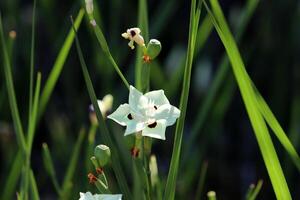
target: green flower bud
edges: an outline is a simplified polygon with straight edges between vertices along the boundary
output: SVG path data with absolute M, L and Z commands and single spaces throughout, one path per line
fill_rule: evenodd
M 95 168 L 96 169 L 100 167 L 99 163 L 95 156 L 92 156 L 90 159 L 92 162 Z
M 151 39 L 147 46 L 147 55 L 149 56 L 151 60 L 155 59 L 159 54 L 161 50 L 162 46 L 161 48 L 161 44 L 160 41 L 159 41 L 155 39 Z
M 96 147 L 94 151 L 94 154 L 100 165 L 100 167 L 103 167 L 104 166 L 109 162 L 111 154 L 109 147 L 105 145 L 100 145 L 96 146 Z

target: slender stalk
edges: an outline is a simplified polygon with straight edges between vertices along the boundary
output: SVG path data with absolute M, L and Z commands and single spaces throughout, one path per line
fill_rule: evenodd
M 180 102 L 180 107 L 181 113 L 179 119 L 176 124 L 176 129 L 171 161 L 169 172 L 167 180 L 165 192 L 164 199 L 169 200 L 173 200 L 175 197 L 175 193 L 176 183 L 179 165 L 180 155 L 182 142 L 182 138 L 187 106 L 189 93 L 192 68 L 195 44 L 200 16 L 202 1 L 197 5 L 197 0 L 192 0 L 191 3 L 190 19 L 189 30 L 189 35 L 187 55 L 184 75 L 183 84 Z
M 5 37 L 4 37 L 2 21 L 1 12 L 0 15 L 0 35 L 2 50 L 3 61 L 5 78 L 8 95 L 9 102 L 12 116 L 14 122 L 14 126 L 16 131 L 16 135 L 18 143 L 24 154 L 26 154 L 26 143 L 23 128 L 21 122 L 19 111 L 17 104 L 16 96 L 13 83 L 12 72 L 11 73 L 12 67 L 9 58 L 5 41 Z
M 42 91 L 40 103 L 39 107 L 39 119 L 45 110 L 50 98 L 58 79 L 61 73 L 66 60 L 73 42 L 74 40 L 74 33 L 71 26 L 71 28 L 59 52 L 51 71 L 49 76 L 46 81 L 45 85 Z M 84 11 L 85 10 L 81 9 L 78 14 L 75 20 L 74 26 L 78 29 L 80 25 L 84 15 Z
M 29 123 L 31 121 L 31 117 L 33 96 L 33 92 L 34 76 L 34 60 L 35 42 L 35 32 L 36 10 L 36 0 L 34 0 L 33 6 L 32 23 L 31 43 L 31 47 L 30 62 L 30 73 L 29 77 L 30 82 L 29 87 L 29 104 L 28 119 Z
M 90 14 L 89 17 L 91 23 L 95 34 L 98 41 L 105 55 L 111 63 L 113 66 L 115 70 L 120 77 L 123 82 L 128 89 L 129 89 L 129 85 L 130 86 L 128 82 L 123 74 L 120 69 L 110 52 L 110 50 L 108 46 L 107 42 L 101 29 L 96 22 L 93 15 L 94 14 Z
M 222 11 L 219 4 L 217 0 L 211 0 L 210 2 L 213 9 L 213 13 L 205 2 L 205 6 L 207 10 L 210 15 L 218 34 L 221 39 L 224 46 L 231 62 L 234 74 L 238 83 L 239 88 L 241 92 L 244 103 L 258 143 L 268 172 L 270 177 L 273 188 L 278 199 L 291 199 L 291 195 L 282 170 L 278 157 L 275 150 L 274 146 L 265 122 L 263 117 L 259 110 L 256 95 L 247 77 L 247 73 L 242 59 L 237 46 L 229 29 Z
M 196 192 L 195 200 L 201 199 L 201 197 L 203 190 L 204 184 L 206 177 L 208 165 L 208 162 L 205 161 L 202 166 L 201 168 L 199 180 Z
M 113 142 L 110 134 L 104 120 L 97 102 L 96 94 L 95 93 L 87 68 L 82 52 L 79 41 L 76 34 L 76 29 L 73 24 L 73 29 L 75 34 L 76 46 L 82 70 L 85 81 L 89 95 L 95 110 L 99 125 L 98 128 L 99 126 L 100 131 L 103 135 L 104 142 L 110 147 L 111 151 L 112 166 L 116 176 L 119 185 L 121 190 L 124 195 L 125 199 L 132 199 L 127 183 L 120 164 L 120 160 L 118 155 L 117 150 Z

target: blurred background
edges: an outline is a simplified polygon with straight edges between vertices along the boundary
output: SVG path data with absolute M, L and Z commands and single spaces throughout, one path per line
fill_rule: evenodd
M 201 16 L 199 33 L 187 113 L 176 199 L 183 199 L 187 196 L 204 198 L 208 190 L 216 191 L 218 199 L 243 199 L 250 184 L 263 180 L 263 187 L 257 199 L 276 199 L 272 187 L 244 106 L 221 42 L 209 21 L 204 10 Z M 249 74 L 264 97 L 299 153 L 300 111 L 300 2 L 296 0 L 288 1 L 255 1 L 219 0 L 232 30 L 236 37 Z M 62 183 L 80 131 L 87 132 L 90 128 L 89 112 L 88 108 L 90 101 L 76 51 L 73 45 L 46 109 L 38 125 L 33 147 L 32 160 L 32 167 L 37 180 L 41 199 L 57 199 L 55 189 L 43 163 L 42 143 L 46 142 L 50 149 L 58 180 Z M 161 41 L 163 49 L 151 70 L 151 90 L 163 88 L 172 104 L 178 106 L 181 89 L 182 66 L 187 46 L 190 1 L 181 0 L 149 0 L 148 4 L 149 26 L 150 38 L 156 38 Z M 27 0 L 0 0 L 0 9 L 7 37 L 15 37 L 12 49 L 13 77 L 23 124 L 27 122 L 28 108 L 30 51 L 33 1 Z M 84 2 L 67 0 L 62 1 L 44 0 L 37 0 L 35 70 L 42 72 L 42 88 L 52 68 L 54 62 L 71 26 L 69 15 L 76 16 Z M 97 12 L 96 19 L 104 32 L 113 56 L 127 77 L 130 83 L 134 84 L 134 75 L 135 51 L 131 51 L 120 34 L 128 28 L 137 26 L 138 1 L 109 0 L 94 0 Z M 78 33 L 98 99 L 109 93 L 114 96 L 113 111 L 119 104 L 127 101 L 128 92 L 103 53 L 85 16 Z M 4 74 L 2 66 L 0 72 L 0 187 L 2 192 L 18 149 L 13 127 L 4 79 Z M 87 151 L 88 133 L 83 138 L 73 180 L 73 186 L 69 198 L 78 199 L 80 191 L 95 190 L 88 184 L 86 160 L 93 153 Z M 154 141 L 153 152 L 157 157 L 159 172 L 163 185 L 167 176 L 172 151 L 175 126 L 167 128 L 167 141 Z M 294 199 L 300 199 L 300 178 L 299 173 L 278 141 L 273 137 L 274 143 L 287 179 L 288 184 Z M 109 126 L 120 149 L 128 148 L 123 141 L 123 128 L 108 120 Z M 207 165 L 207 171 L 203 191 L 196 196 L 200 174 Z M 101 134 L 97 132 L 95 144 L 101 144 Z

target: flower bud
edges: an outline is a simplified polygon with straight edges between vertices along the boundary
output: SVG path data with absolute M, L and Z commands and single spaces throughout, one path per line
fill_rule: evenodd
M 151 60 L 155 59 L 159 54 L 161 50 L 162 46 L 161 48 L 161 44 L 160 41 L 159 41 L 155 39 L 151 39 L 147 46 L 147 55 L 149 56 Z
M 100 145 L 96 146 L 96 147 L 94 151 L 94 154 L 100 165 L 100 167 L 103 167 L 109 162 L 111 154 L 109 147 L 105 145 Z
M 90 159 L 92 162 L 95 168 L 96 169 L 100 167 L 99 163 L 95 156 L 92 156 Z
M 93 12 L 93 8 L 94 10 L 93 5 L 93 0 L 85 0 L 86 8 L 86 10 L 88 14 L 92 14 Z

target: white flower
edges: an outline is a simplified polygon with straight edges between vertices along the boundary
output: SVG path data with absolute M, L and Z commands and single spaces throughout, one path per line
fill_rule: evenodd
M 80 192 L 80 196 L 79 200 L 120 200 L 122 199 L 122 195 L 120 194 L 115 195 L 107 194 L 97 194 L 93 195 L 89 192 L 83 193 Z
M 123 36 L 125 39 L 129 39 L 131 41 L 128 44 L 129 48 L 130 46 L 132 50 L 133 49 L 136 47 L 134 47 L 134 43 L 135 41 L 138 45 L 142 46 L 145 46 L 144 39 L 141 35 L 140 36 L 141 30 L 138 28 L 130 28 L 129 30 L 128 28 L 126 32 L 122 34 L 122 38 Z
M 94 7 L 93 6 L 93 0 L 85 0 L 86 8 L 86 10 L 88 14 L 92 14 L 93 12 Z
M 180 110 L 170 104 L 163 90 L 157 90 L 149 92 L 144 95 L 132 86 L 130 86 L 129 100 L 129 104 L 123 104 L 119 106 L 117 110 L 107 117 L 124 126 L 126 126 L 125 136 L 142 131 L 142 136 L 146 136 L 159 139 L 165 140 L 165 131 L 167 126 L 173 125 L 180 114 Z

